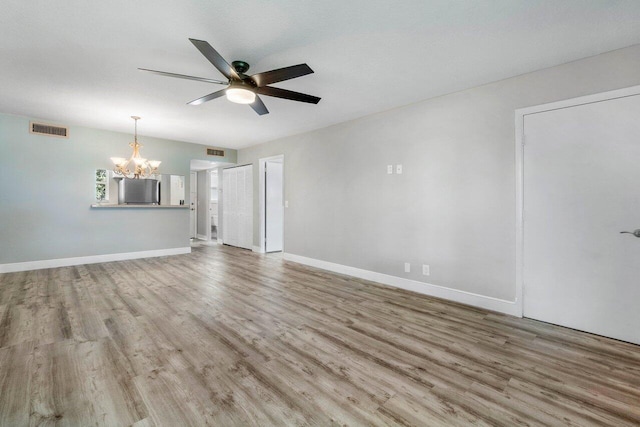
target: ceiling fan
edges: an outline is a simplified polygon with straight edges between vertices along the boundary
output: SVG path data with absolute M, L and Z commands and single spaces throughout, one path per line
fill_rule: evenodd
M 317 104 L 321 98 L 280 88 L 272 87 L 268 85 L 313 73 L 312 69 L 306 64 L 301 64 L 255 74 L 250 76 L 245 74 L 249 68 L 249 64 L 244 61 L 233 61 L 231 66 L 207 41 L 189 39 L 192 43 L 227 80 L 223 81 L 173 73 L 140 68 L 139 70 L 165 76 L 205 82 L 214 84 L 227 85 L 227 88 L 214 92 L 189 102 L 188 105 L 198 105 L 225 95 L 232 102 L 243 104 L 249 104 L 257 114 L 262 115 L 270 113 L 259 96 L 264 95 L 302 102 Z

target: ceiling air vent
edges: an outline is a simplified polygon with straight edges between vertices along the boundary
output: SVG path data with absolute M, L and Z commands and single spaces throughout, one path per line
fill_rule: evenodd
M 207 148 L 206 153 L 207 151 L 207 155 L 211 156 L 224 157 L 225 153 L 224 154 L 224 150 L 217 149 Z
M 30 122 L 30 133 L 51 136 L 64 138 L 68 138 L 69 132 L 68 127 L 57 126 L 46 124 L 34 122 Z

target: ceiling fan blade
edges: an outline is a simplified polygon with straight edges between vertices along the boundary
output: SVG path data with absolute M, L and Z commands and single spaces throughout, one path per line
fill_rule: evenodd
M 256 84 L 259 87 L 265 86 L 270 84 L 295 78 L 310 74 L 314 72 L 307 64 L 301 64 L 278 69 L 252 75 L 251 78 Z
M 226 89 L 222 89 L 224 90 L 217 91 L 194 100 L 187 103 L 189 105 L 199 105 L 203 103 L 220 97 L 225 95 Z
M 275 97 L 291 100 L 302 102 L 317 104 L 321 99 L 321 98 L 314 96 L 284 89 L 266 86 L 267 87 L 262 87 L 256 88 L 256 92 L 260 94 Z
M 221 84 L 227 85 L 229 83 L 223 81 L 199 77 L 166 72 L 148 69 L 138 68 L 138 70 L 147 72 L 159 75 L 177 78 L 192 80 L 210 83 Z
M 255 100 L 253 103 L 249 104 L 254 110 L 257 114 L 262 115 L 268 114 L 269 112 L 265 105 L 258 95 L 257 94 Z
M 241 79 L 236 72 L 216 50 L 206 41 L 199 40 L 193 39 L 189 39 L 196 48 L 228 79 Z

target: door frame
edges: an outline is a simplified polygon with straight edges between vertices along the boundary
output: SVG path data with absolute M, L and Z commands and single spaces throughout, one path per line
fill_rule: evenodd
M 640 85 L 589 95 L 574 98 L 515 110 L 515 156 L 516 188 L 516 284 L 515 315 L 523 318 L 523 295 L 524 285 L 523 280 L 524 260 L 524 148 L 526 144 L 524 122 L 526 116 L 534 114 L 612 100 L 640 95 Z
M 270 160 L 282 160 L 283 166 L 283 180 L 282 184 L 283 198 L 284 200 L 285 180 L 285 174 L 284 163 L 285 161 L 284 154 L 276 155 L 258 159 L 259 173 L 258 171 L 259 180 L 258 178 L 259 198 L 258 202 L 259 208 L 259 244 L 257 253 L 266 253 L 266 223 L 265 225 L 266 215 L 265 170 L 265 163 Z M 283 224 L 286 214 L 286 208 L 283 211 Z M 282 253 L 285 253 L 284 238 L 283 239 L 283 248 Z M 284 225 L 283 227 L 283 235 L 284 233 Z

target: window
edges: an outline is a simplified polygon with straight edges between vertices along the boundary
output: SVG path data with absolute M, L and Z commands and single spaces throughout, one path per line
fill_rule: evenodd
M 95 172 L 95 196 L 96 200 L 100 202 L 109 200 L 109 172 L 105 169 L 97 169 Z

